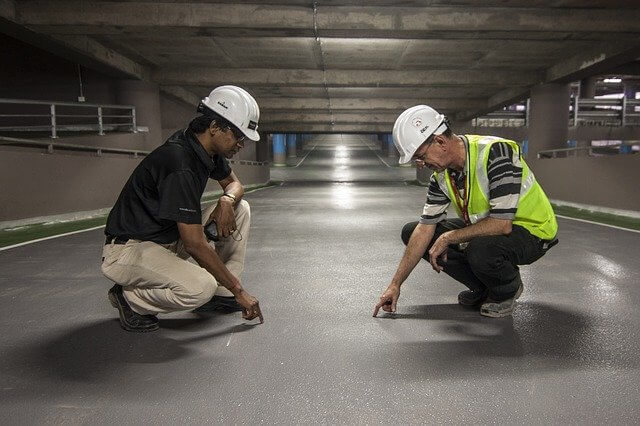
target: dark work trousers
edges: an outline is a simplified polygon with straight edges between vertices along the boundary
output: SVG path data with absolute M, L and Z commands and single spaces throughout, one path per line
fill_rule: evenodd
M 478 237 L 471 240 L 465 249 L 461 250 L 457 244 L 448 247 L 446 264 L 442 259 L 438 259 L 438 264 L 442 266 L 444 272 L 473 291 L 481 291 L 488 290 L 490 298 L 496 301 L 506 300 L 514 296 L 520 284 L 519 265 L 531 264 L 544 255 L 545 251 L 543 247 L 544 241 L 534 236 L 522 227 L 513 224 L 512 231 L 509 235 L 501 235 Z M 445 232 L 465 227 L 464 221 L 459 218 L 438 222 L 432 240 L 423 256 L 424 260 L 429 260 L 429 250 L 438 237 Z M 418 222 L 409 222 L 402 229 L 402 239 L 406 246 Z

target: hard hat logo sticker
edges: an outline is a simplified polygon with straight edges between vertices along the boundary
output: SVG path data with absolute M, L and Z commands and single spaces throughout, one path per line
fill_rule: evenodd
M 413 121 L 413 125 L 419 129 L 422 124 L 422 119 L 420 118 L 415 118 Z

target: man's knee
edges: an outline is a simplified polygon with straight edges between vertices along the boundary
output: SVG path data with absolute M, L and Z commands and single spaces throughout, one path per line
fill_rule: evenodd
M 250 216 L 250 206 L 248 202 L 243 199 L 235 206 L 236 216 L 245 215 Z
M 490 237 L 477 237 L 470 241 L 465 251 L 466 257 L 469 264 L 473 270 L 482 271 L 490 271 L 496 269 L 505 260 L 504 255 L 499 245 Z
M 405 224 L 401 232 L 401 238 L 405 245 L 407 245 L 410 238 L 413 232 L 419 223 L 417 221 L 415 222 L 410 222 Z
M 198 307 L 211 300 L 217 287 L 216 282 L 211 277 L 204 276 L 191 282 L 188 287 L 184 287 L 181 291 L 175 293 L 180 300 L 180 304 L 187 309 L 193 309 Z

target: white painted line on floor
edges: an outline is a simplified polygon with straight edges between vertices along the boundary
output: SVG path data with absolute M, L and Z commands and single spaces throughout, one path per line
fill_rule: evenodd
M 294 166 L 293 167 L 293 168 L 297 168 L 308 156 L 316 147 L 318 143 L 316 143 L 308 153 Z
M 556 214 L 556 217 L 587 223 L 597 225 L 628 231 L 636 233 L 640 233 L 640 230 L 631 229 L 613 225 L 582 219 L 565 216 Z
M 367 141 L 366 143 L 366 138 L 362 137 L 361 136 L 361 141 L 365 143 L 365 144 L 379 159 L 386 167 L 390 168 L 393 166 L 391 166 L 379 155 L 378 154 L 375 149 L 371 148 Z
M 103 228 L 105 227 L 105 225 L 101 225 L 95 227 L 59 234 L 37 239 L 24 242 L 4 247 L 0 247 L 0 251 L 8 250 L 14 248 L 43 241 L 57 238 L 75 234 L 86 232 Z

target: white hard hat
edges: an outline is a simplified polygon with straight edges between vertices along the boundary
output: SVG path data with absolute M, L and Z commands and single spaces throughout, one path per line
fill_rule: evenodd
M 253 97 L 245 90 L 239 87 L 230 85 L 225 85 L 213 89 L 210 94 L 201 101 L 198 111 L 203 113 L 202 106 L 206 107 L 221 116 L 235 126 L 252 141 L 259 141 L 260 137 L 257 131 L 259 116 L 259 108 L 257 103 Z
M 446 117 L 427 105 L 416 105 L 404 111 L 396 120 L 393 129 L 393 141 L 400 154 L 399 163 L 401 164 L 410 162 L 417 149 L 433 134 L 438 135 L 442 134 L 447 128 Z

